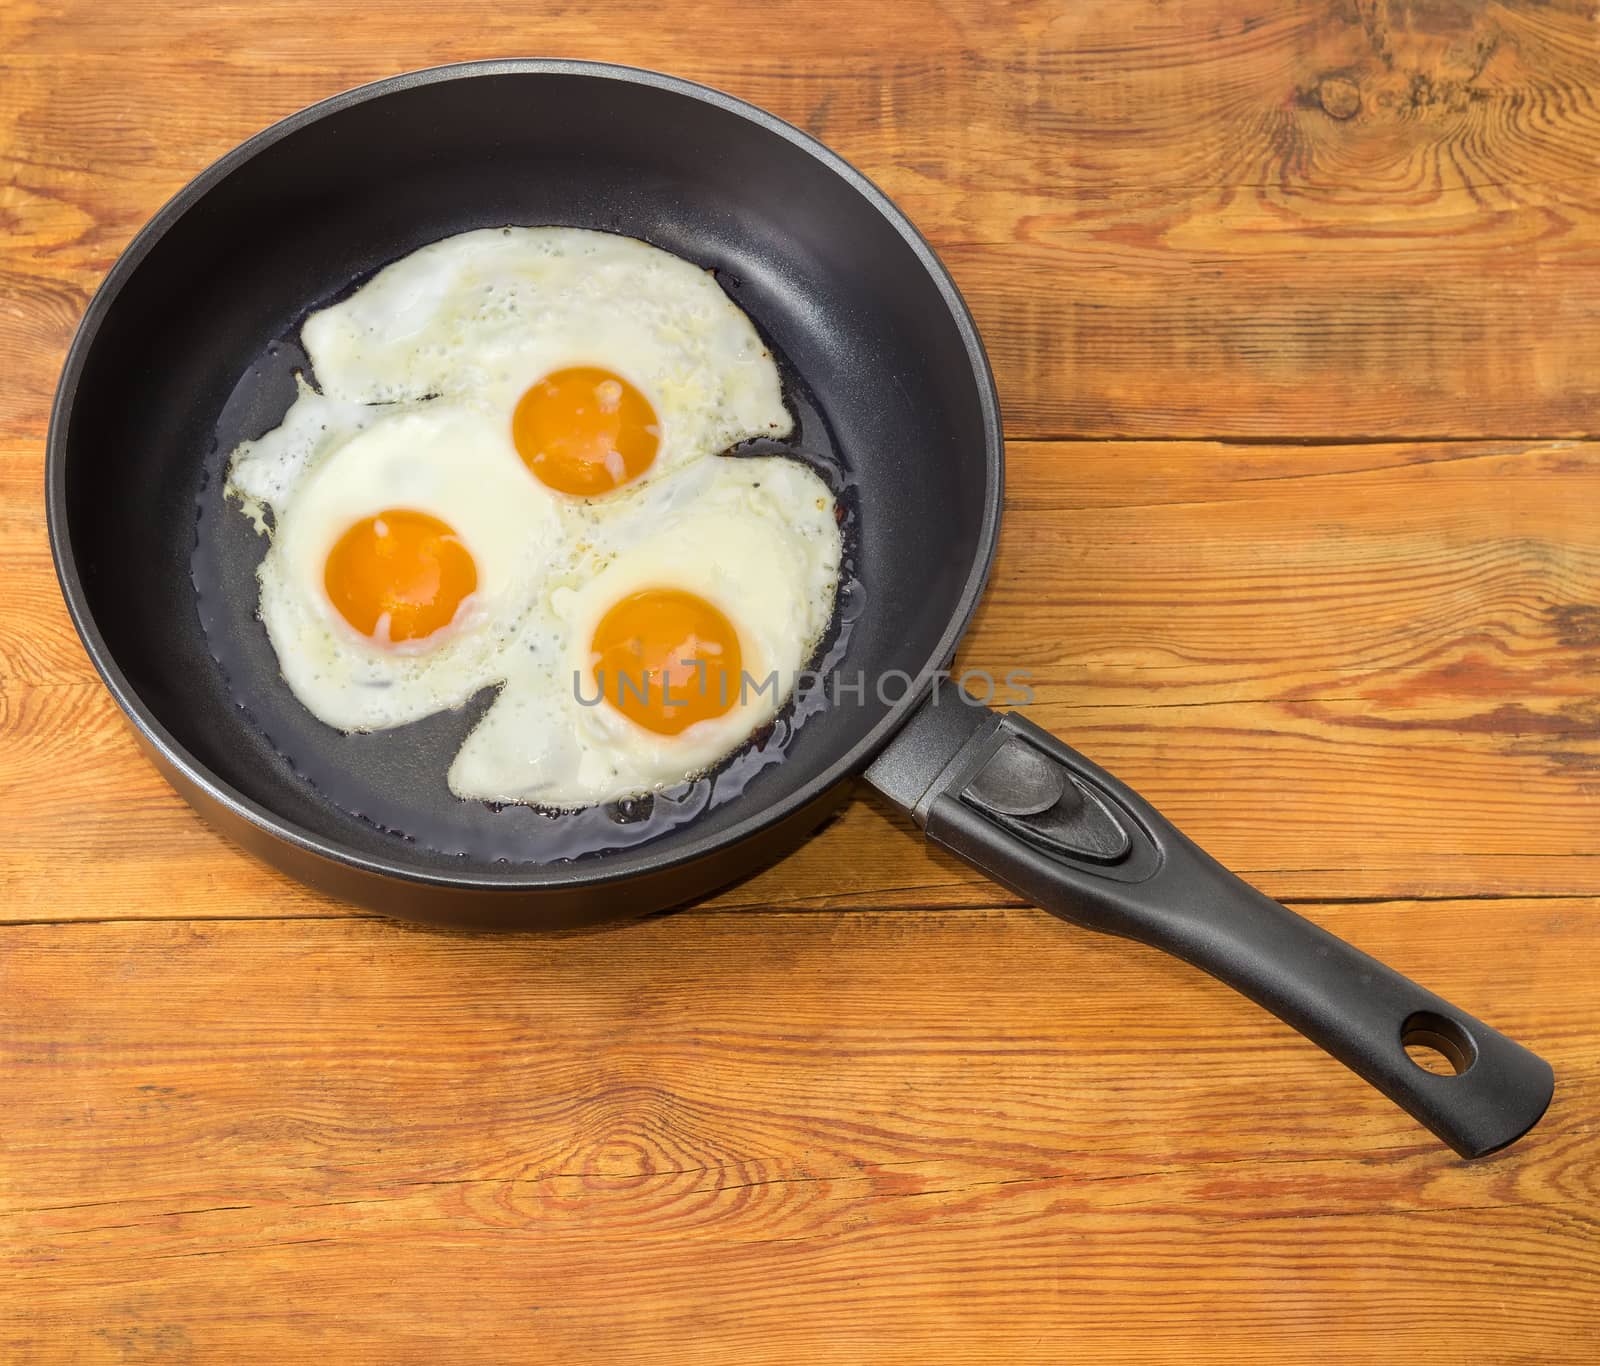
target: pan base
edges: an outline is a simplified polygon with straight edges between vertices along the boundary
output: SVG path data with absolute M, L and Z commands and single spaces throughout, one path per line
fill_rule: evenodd
M 208 649 L 238 710 L 275 755 L 310 792 L 394 839 L 439 854 L 502 864 L 548 865 L 639 846 L 693 820 L 743 792 L 762 772 L 781 763 L 796 733 L 823 705 L 821 697 L 791 697 L 769 724 L 710 771 L 661 791 L 571 812 L 461 799 L 449 791 L 445 776 L 456 753 L 493 701 L 498 688 L 486 687 L 464 705 L 404 726 L 375 732 L 343 733 L 321 723 L 299 703 L 280 674 L 275 651 L 259 618 L 256 573 L 269 541 L 223 492 L 227 459 L 236 446 L 277 426 L 296 397 L 296 374 L 314 381 L 308 359 L 296 340 L 293 335 L 272 341 L 248 368 L 223 408 L 201 475 L 190 571 Z M 753 440 L 717 458 L 778 454 L 806 463 L 830 485 L 839 501 L 845 535 L 839 594 L 834 615 L 810 667 L 825 675 L 842 661 L 865 592 L 854 571 L 859 522 L 854 480 L 821 408 L 791 363 L 766 339 L 779 365 L 787 405 L 797 420 L 793 436 L 783 442 Z

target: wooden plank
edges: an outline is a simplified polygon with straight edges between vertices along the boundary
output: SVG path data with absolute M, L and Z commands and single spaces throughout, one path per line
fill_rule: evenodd
M 1501 1024 L 1552 1058 L 1561 1086 L 1545 1123 L 1506 1156 L 1463 1163 L 1365 1085 L 1239 997 L 1152 950 L 1075 931 L 1032 911 L 817 915 L 688 913 L 606 933 L 488 938 L 429 933 L 371 921 L 14 926 L 0 930 L 0 1024 L 9 1078 L 0 1177 L 0 1247 L 9 1262 L 0 1331 L 7 1361 L 255 1361 L 315 1351 L 331 1360 L 939 1361 L 1107 1361 L 1464 1360 L 1587 1362 L 1600 1350 L 1593 1087 L 1600 1079 L 1600 976 L 1591 900 L 1320 906 L 1316 918 Z
M 90 291 L 140 223 L 202 166 L 269 122 L 337 90 L 404 69 L 471 57 L 547 53 L 627 62 L 679 72 L 763 104 L 829 141 L 893 193 L 948 258 L 994 352 L 1011 435 L 1463 436 L 1596 434 L 1600 341 L 1600 43 L 1588 0 L 1315 1 L 1293 6 L 1151 0 L 1065 6 L 1046 0 L 832 6 L 824 23 L 807 0 L 699 0 L 674 6 L 671 24 L 645 0 L 527 9 L 485 0 L 453 5 L 446 23 L 431 6 L 296 0 L 246 14 L 228 5 L 10 3 L 0 16 L 0 209 L 8 240 L 0 261 L 1 430 L 39 436 L 61 354 Z
M 1600 521 L 1600 445 L 1563 443 L 1279 447 L 1107 442 L 1014 445 L 1010 456 L 1010 502 L 993 586 L 960 658 L 999 677 L 1018 667 L 1034 674 L 1035 716 L 1145 792 L 1205 846 L 1279 898 L 1597 894 L 1600 872 L 1592 835 L 1600 777 Z M 5 741 L 0 781 L 9 834 L 0 849 L 0 917 L 12 919 L 339 914 L 340 908 L 255 865 L 203 828 L 144 762 L 89 667 L 59 601 L 37 512 L 40 459 L 24 444 L 0 458 L 0 555 L 11 597 L 0 627 L 0 683 Z M 925 851 L 908 823 L 866 798 L 792 859 L 721 897 L 717 905 L 831 908 L 993 904 L 1006 898 L 951 859 Z

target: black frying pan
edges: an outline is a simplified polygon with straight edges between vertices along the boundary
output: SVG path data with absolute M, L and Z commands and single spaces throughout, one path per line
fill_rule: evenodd
M 640 914 L 695 898 L 778 857 L 837 807 L 862 772 L 936 841 L 1065 920 L 1157 945 L 1227 982 L 1327 1049 L 1468 1157 L 1508 1145 L 1540 1119 L 1553 1091 L 1551 1068 L 1524 1048 L 1247 887 L 1198 850 L 1134 793 L 1016 712 L 993 712 L 936 675 L 950 660 L 989 573 L 1002 499 L 1002 437 L 993 380 L 969 313 L 934 253 L 882 193 L 815 141 L 760 110 L 690 83 L 624 68 L 560 61 L 498 61 L 415 73 L 349 92 L 282 121 L 212 166 L 164 208 L 121 257 L 89 308 L 66 363 L 49 432 L 48 513 L 63 595 L 91 658 L 157 764 L 195 807 L 247 848 L 312 885 L 397 917 L 489 928 L 559 927 Z M 722 771 L 652 800 L 564 818 L 455 800 L 444 786 L 448 760 L 489 699 L 395 732 L 341 737 L 315 722 L 288 697 L 254 613 L 253 569 L 264 548 L 241 516 L 221 509 L 217 472 L 232 444 L 276 425 L 292 396 L 299 322 L 382 265 L 447 234 L 503 223 L 578 225 L 632 234 L 710 267 L 774 345 L 799 422 L 791 450 L 835 479 L 847 509 L 851 586 L 826 649 L 831 678 Z M 1444 1052 L 1459 1075 L 1437 1075 L 1411 1061 L 1407 1042 Z

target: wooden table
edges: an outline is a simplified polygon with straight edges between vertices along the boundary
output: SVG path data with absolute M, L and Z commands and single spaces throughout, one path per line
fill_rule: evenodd
M 6 1362 L 949 1362 L 1169 1361 L 1580 1362 L 1600 1355 L 1600 856 L 1600 33 L 1590 1 L 1206 0 L 551 5 L 7 3 L 0 10 L 0 812 L 0 1253 L 0 1355 Z M 671 70 L 751 98 L 824 138 L 883 185 L 931 237 L 968 295 L 993 354 L 1010 434 L 1008 516 L 995 583 L 961 658 L 1032 668 L 1040 719 L 1141 789 L 1211 850 L 1265 889 L 1544 1052 L 1560 1075 L 1550 1115 L 1509 1153 L 1469 1165 L 1277 1021 L 1154 951 L 1068 929 L 920 845 L 908 825 L 868 796 L 788 862 L 702 906 L 626 929 L 553 938 L 450 937 L 355 914 L 246 859 L 205 827 L 143 762 L 73 636 L 52 578 L 42 514 L 43 443 L 55 374 L 91 291 L 136 228 L 196 171 L 250 133 L 322 95 L 407 67 L 506 53 L 601 57 Z

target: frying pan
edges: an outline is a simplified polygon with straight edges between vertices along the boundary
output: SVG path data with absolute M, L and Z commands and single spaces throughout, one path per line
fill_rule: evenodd
M 60 380 L 48 441 L 48 522 L 61 589 L 89 656 L 155 762 L 194 807 L 241 845 L 310 885 L 398 918 L 488 928 L 558 928 L 642 914 L 693 899 L 776 858 L 827 818 L 862 774 L 938 843 L 1063 920 L 1156 945 L 1240 990 L 1345 1063 L 1467 1157 L 1510 1144 L 1539 1120 L 1554 1090 L 1550 1066 L 1518 1044 L 1251 889 L 1201 852 L 1135 793 L 1016 711 L 994 712 L 942 674 L 982 592 L 995 546 L 1002 498 L 1002 435 L 993 378 L 969 312 L 936 255 L 881 191 L 819 143 L 769 114 L 720 93 L 660 74 L 579 61 L 488 61 L 413 73 L 348 92 L 287 118 L 214 164 L 165 206 L 119 259 L 85 314 Z M 219 466 L 232 444 L 276 426 L 292 398 L 299 323 L 383 265 L 431 241 L 472 228 L 522 223 L 574 225 L 635 235 L 709 268 L 772 344 L 800 425 L 791 450 L 834 480 L 845 508 L 849 577 L 827 653 L 837 687 L 796 700 L 732 765 L 638 807 L 612 806 L 574 819 L 456 800 L 443 782 L 449 759 L 490 698 L 397 731 L 343 737 L 316 722 L 289 697 L 254 613 L 253 569 L 264 547 L 241 515 L 220 512 Z M 1457 1075 L 1434 1074 L 1410 1059 L 1407 1043 L 1444 1053 Z

